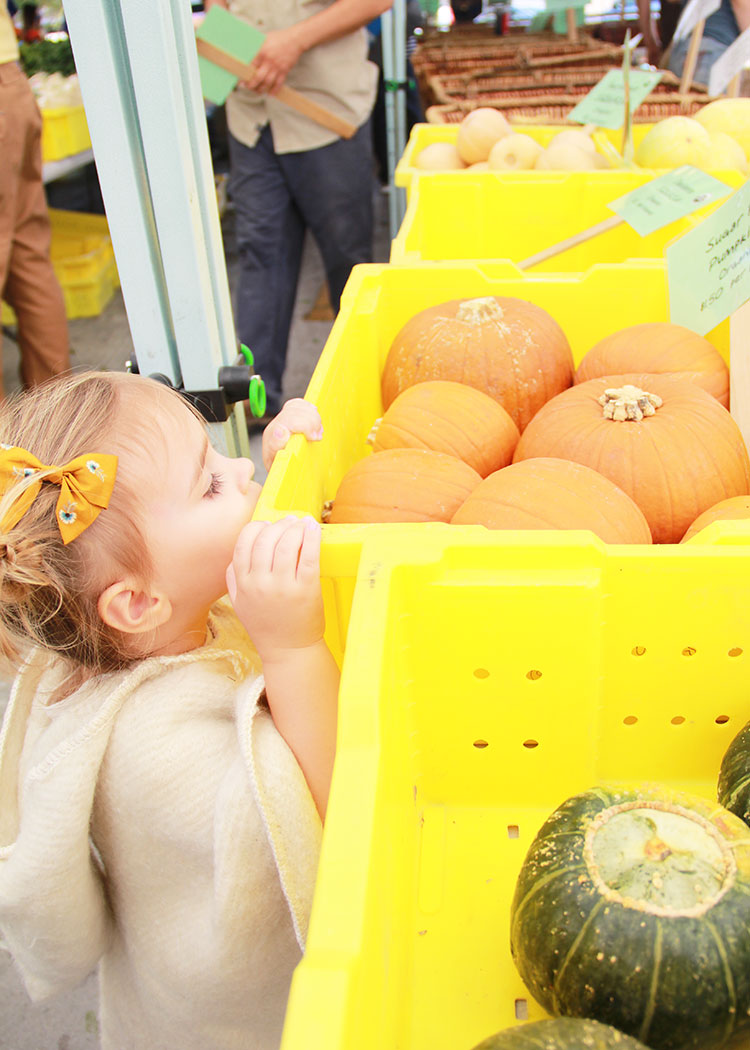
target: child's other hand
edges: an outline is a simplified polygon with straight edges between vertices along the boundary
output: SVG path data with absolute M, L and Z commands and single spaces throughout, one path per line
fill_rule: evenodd
M 284 448 L 292 433 L 302 433 L 308 440 L 315 441 L 321 440 L 323 436 L 323 426 L 317 409 L 312 403 L 300 398 L 295 398 L 286 402 L 279 413 L 264 429 L 262 440 L 262 457 L 265 468 L 269 470 L 277 452 Z
M 227 588 L 232 604 L 264 663 L 283 659 L 284 653 L 314 645 L 324 637 L 324 615 L 320 581 L 320 525 L 312 518 L 287 517 L 274 523 L 252 522 L 244 527 L 237 541 L 232 562 L 227 571 Z

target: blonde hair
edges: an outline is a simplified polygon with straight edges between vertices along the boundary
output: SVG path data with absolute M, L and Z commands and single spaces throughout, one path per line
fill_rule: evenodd
M 64 546 L 54 514 L 59 487 L 45 483 L 31 506 L 15 526 L 7 531 L 0 526 L 0 652 L 8 665 L 16 666 L 30 646 L 38 645 L 61 655 L 73 666 L 98 674 L 122 668 L 137 659 L 125 636 L 102 621 L 96 608 L 100 593 L 124 574 L 147 586 L 154 572 L 144 532 L 143 471 L 160 442 L 159 413 L 177 394 L 152 380 L 124 373 L 89 372 L 58 378 L 10 399 L 0 407 L 0 443 L 25 448 L 43 463 L 59 465 L 82 454 L 111 453 L 118 456 L 117 476 L 108 508 L 75 540 Z M 0 498 L 0 523 L 28 483 L 22 479 Z

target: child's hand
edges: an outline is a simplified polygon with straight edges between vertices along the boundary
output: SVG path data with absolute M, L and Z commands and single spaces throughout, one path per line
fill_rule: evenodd
M 279 413 L 264 429 L 262 440 L 262 457 L 265 468 L 269 470 L 277 452 L 284 448 L 292 433 L 301 433 L 309 440 L 314 441 L 321 440 L 323 436 L 323 427 L 317 408 L 309 402 L 301 398 L 295 398 L 286 402 Z
M 285 653 L 314 645 L 324 637 L 324 616 L 319 567 L 321 530 L 319 524 L 311 518 L 288 517 L 274 523 L 252 522 L 243 528 L 236 545 L 232 562 L 226 573 L 228 593 L 234 607 L 264 664 L 283 659 Z

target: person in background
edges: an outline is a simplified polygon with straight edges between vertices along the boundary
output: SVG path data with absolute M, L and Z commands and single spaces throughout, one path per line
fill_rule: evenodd
M 750 0 L 722 0 L 719 8 L 706 19 L 692 79 L 694 83 L 708 84 L 711 66 L 750 24 Z M 650 8 L 650 0 L 638 0 L 639 22 L 649 60 L 653 64 L 658 64 L 671 41 L 685 3 L 662 0 L 660 25 L 658 31 L 654 23 Z M 682 75 L 691 38 L 690 34 L 673 44 L 667 58 L 667 68 L 678 76 Z M 661 36 L 662 24 L 668 8 L 667 20 L 669 36 Z
M 62 377 L 7 400 L 0 412 L 0 652 L 18 672 L 0 732 L 0 934 L 34 1001 L 71 989 L 97 967 L 102 1050 L 278 1050 L 292 975 L 305 942 L 335 753 L 339 671 L 323 637 L 325 624 L 320 578 L 320 525 L 311 518 L 288 517 L 273 523 L 251 520 L 260 494 L 251 460 L 225 456 L 210 444 L 205 423 L 179 393 L 149 378 L 119 372 L 84 372 Z M 265 468 L 294 432 L 321 440 L 320 416 L 309 402 L 293 398 L 262 437 Z
M 253 76 L 239 85 L 226 102 L 230 163 L 229 192 L 235 208 L 237 245 L 240 261 L 234 318 L 239 339 L 253 350 L 256 368 L 266 383 L 268 416 L 276 414 L 281 400 L 283 376 L 306 230 L 310 230 L 322 255 L 332 309 L 338 311 L 341 294 L 354 264 L 372 262 L 374 164 L 370 118 L 376 94 L 378 70 L 368 59 L 367 23 L 390 8 L 392 0 L 258 0 L 206 0 L 206 11 L 218 3 L 265 34 L 265 40 L 252 62 Z M 345 139 L 273 98 L 284 83 L 358 127 L 354 137 Z
M 21 360 L 20 370 L 23 386 L 29 388 L 70 369 L 68 331 L 63 294 L 50 259 L 51 231 L 42 176 L 41 140 L 42 119 L 28 81 L 20 66 L 16 32 L 5 0 L 0 0 L 0 192 L 0 297 L 14 309 L 17 322 L 17 336 Z M 3 393 L 0 371 L 0 398 Z

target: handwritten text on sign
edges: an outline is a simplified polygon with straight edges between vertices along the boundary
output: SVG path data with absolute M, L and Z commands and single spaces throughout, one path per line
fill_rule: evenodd
M 614 69 L 607 72 L 604 76 L 569 114 L 567 119 L 575 122 L 613 129 L 622 128 L 625 117 L 625 93 L 623 73 L 622 69 Z M 659 71 L 653 72 L 629 69 L 629 107 L 631 113 L 638 107 L 657 85 L 663 74 Z
M 724 320 L 750 298 L 750 183 L 746 183 L 697 227 L 669 244 L 666 251 L 671 321 L 704 335 Z

